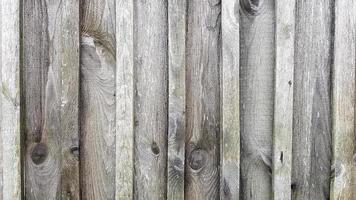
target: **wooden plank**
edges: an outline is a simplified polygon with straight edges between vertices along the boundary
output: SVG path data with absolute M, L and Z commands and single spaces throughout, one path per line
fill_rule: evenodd
M 1 23 L 1 104 L 2 117 L 1 121 L 2 153 L 2 194 L 1 199 L 6 200 L 21 199 L 21 174 L 20 141 L 20 0 L 2 0 L 0 4 Z
M 276 53 L 274 101 L 274 115 L 273 134 L 272 181 L 273 199 L 278 200 L 286 200 L 291 199 L 291 187 L 292 153 L 293 120 L 293 95 L 294 51 L 294 40 L 295 18 L 295 1 L 285 1 L 281 0 L 275 2 L 276 18 L 276 33 L 275 41 Z
M 356 123 L 355 117 L 356 97 L 356 83 L 355 79 L 356 63 L 356 1 L 339 0 L 335 2 L 335 25 L 334 56 L 333 77 L 332 122 L 333 126 L 332 130 L 333 138 L 333 163 L 332 168 L 333 172 L 330 199 L 336 200 L 339 199 L 356 199 L 356 194 L 355 190 L 356 186 Z
M 241 190 L 243 191 L 241 197 L 244 199 L 271 199 L 272 195 L 271 180 L 272 138 L 273 122 L 273 100 L 275 56 L 275 6 L 273 0 L 258 1 L 242 0 L 240 3 L 241 7 L 240 16 L 240 49 L 240 66 L 241 102 L 240 106 L 241 122 Z
M 219 74 L 221 49 L 220 48 L 221 5 L 219 0 L 193 0 L 188 2 L 188 10 L 186 50 L 186 63 L 187 67 L 186 82 L 187 93 L 186 98 L 187 119 L 186 148 L 186 170 L 185 199 L 215 199 L 219 198 L 219 157 L 220 97 Z
M 62 198 L 79 199 L 78 123 L 79 62 L 79 5 L 77 1 L 55 2 L 42 0 L 37 2 L 29 1 L 24 1 L 24 71 L 24 108 L 25 132 L 26 136 L 24 161 L 25 179 L 25 194 L 27 199 L 55 199 Z
M 141 200 L 152 199 L 165 199 L 167 187 L 166 184 L 167 147 L 168 115 L 167 111 L 168 107 L 167 103 L 168 97 L 168 54 L 167 50 L 168 30 L 167 1 L 157 0 L 149 1 L 136 1 L 134 10 L 135 16 L 135 23 L 134 27 L 135 39 L 134 49 L 135 49 L 134 65 L 135 69 L 135 88 L 136 88 L 134 109 L 135 111 L 135 178 L 134 183 L 135 195 L 135 199 Z
M 168 0 L 168 45 L 169 67 L 169 96 L 168 103 L 169 101 L 168 109 L 169 111 L 168 116 L 169 120 L 168 125 L 168 141 L 167 186 L 167 199 L 184 199 L 184 184 L 185 150 L 185 131 L 186 127 L 185 116 L 185 68 L 185 46 L 186 24 L 186 1 L 176 0 Z
M 3 198 L 3 160 L 3 145 L 0 145 L 0 197 Z M 2 31 L 0 34 L 0 88 L 2 88 L 2 50 Z M 3 135 L 1 131 L 2 111 L 2 96 L 0 96 L 0 144 L 3 144 L 2 137 L 3 139 Z M 3 19 L 2 12 L 2 3 L 0 3 L 0 27 L 2 27 L 2 17 Z
M 295 52 L 295 67 L 294 76 L 293 139 L 292 161 L 293 165 L 292 172 L 292 199 L 328 199 L 329 195 L 331 150 L 331 130 L 330 107 L 330 75 L 332 59 L 331 51 L 333 7 L 333 0 L 326 0 L 322 1 L 314 0 L 309 1 L 297 0 L 296 7 Z
M 239 59 L 240 53 L 239 48 L 239 15 L 237 11 L 239 10 L 239 5 L 238 1 L 232 0 L 224 0 L 222 3 L 222 53 L 221 78 L 221 110 L 221 123 L 222 125 L 220 134 L 222 138 L 220 144 L 221 173 L 220 184 L 221 189 L 220 194 L 221 199 L 233 199 L 238 200 L 240 195 L 240 127 L 239 86 Z
M 116 66 L 115 57 L 115 48 L 116 44 L 115 37 L 116 26 L 115 21 L 115 0 L 85 0 L 81 2 L 81 65 L 81 117 L 81 156 L 80 160 L 81 164 L 81 198 L 86 199 L 115 199 L 115 194 L 116 160 L 115 133 L 116 123 L 115 119 L 116 111 L 115 103 L 116 99 L 115 94 L 115 70 Z
M 133 199 L 133 182 L 134 176 L 133 172 L 134 168 L 133 156 L 134 146 L 134 114 L 133 110 L 134 96 L 134 85 L 133 78 L 134 80 L 133 47 L 133 8 L 134 0 L 120 0 L 116 2 L 116 46 L 119 48 L 116 48 L 116 195 L 116 199 Z

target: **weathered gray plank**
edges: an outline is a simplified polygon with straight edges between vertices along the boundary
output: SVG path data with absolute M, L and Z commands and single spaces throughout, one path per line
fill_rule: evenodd
M 1 124 L 2 152 L 2 186 L 1 199 L 6 200 L 12 200 L 21 199 L 21 184 L 20 131 L 20 0 L 3 0 L 0 2 L 1 26 L 1 112 Z
M 114 199 L 115 195 L 116 149 L 115 130 L 116 126 L 115 117 L 116 112 L 115 105 L 115 86 L 116 82 L 115 77 L 115 70 L 116 66 L 115 57 L 115 48 L 116 44 L 115 37 L 116 26 L 115 21 L 115 11 L 116 9 L 114 0 L 83 0 L 81 3 L 82 12 L 81 25 L 81 114 L 81 180 L 81 198 L 86 199 Z
M 240 2 L 241 8 L 240 32 L 241 46 L 240 70 L 241 98 L 240 102 L 241 124 L 241 187 L 243 199 L 271 199 L 271 168 L 273 116 L 273 93 L 275 57 L 275 7 L 273 0 L 257 1 L 243 0 Z
M 287 0 L 280 0 L 275 2 L 276 18 L 275 40 L 276 54 L 275 76 L 274 115 L 273 133 L 272 182 L 272 190 L 273 199 L 278 200 L 286 200 L 291 199 L 291 181 L 292 159 L 292 147 L 293 125 L 293 93 L 294 53 L 294 40 L 295 18 L 295 1 Z
M 166 199 L 166 177 L 167 153 L 167 147 L 168 115 L 167 111 L 168 107 L 167 103 L 168 97 L 168 76 L 167 35 L 168 37 L 167 20 L 167 1 L 161 0 L 152 0 L 150 1 L 136 1 L 134 11 L 135 15 L 134 34 L 135 32 L 134 57 L 134 66 L 136 71 L 135 89 L 136 87 L 134 108 L 135 112 L 135 178 L 134 183 L 135 195 L 135 199 L 141 200 L 152 199 Z
M 134 114 L 133 110 L 134 96 L 134 85 L 133 48 L 133 8 L 134 0 L 120 0 L 116 2 L 116 46 L 119 48 L 116 48 L 116 190 L 116 199 L 133 199 L 133 175 L 134 165 L 133 161 L 134 141 Z
M 186 63 L 187 67 L 186 82 L 187 93 L 186 97 L 187 107 L 186 160 L 186 170 L 185 199 L 219 199 L 219 149 L 220 117 L 219 68 L 221 51 L 220 46 L 221 4 L 220 0 L 193 0 L 188 2 L 188 10 L 186 50 Z
M 332 117 L 333 127 L 332 131 L 333 137 L 333 175 L 331 189 L 330 199 L 336 200 L 341 199 L 356 199 L 356 131 L 355 125 L 356 87 L 355 75 L 356 67 L 356 1 L 338 0 L 335 3 L 335 22 L 334 59 L 333 74 Z
M 3 146 L 2 148 L 3 140 L 2 142 L 3 135 L 1 131 L 2 111 L 2 97 L 0 94 L 0 145 L 1 143 L 0 148 L 0 197 L 3 198 L 3 160 Z M 0 88 L 2 88 L 2 67 L 2 32 L 0 32 Z M 2 17 L 3 19 L 2 12 L 2 3 L 0 3 L 0 27 L 2 27 Z
M 168 117 L 169 120 L 168 125 L 168 141 L 167 186 L 167 199 L 184 199 L 184 177 L 185 155 L 185 131 L 186 127 L 185 116 L 185 61 L 185 46 L 186 24 L 186 1 L 176 0 L 168 0 L 168 38 L 169 74 L 169 96 L 168 103 L 169 101 L 168 110 L 169 110 Z
M 220 158 L 221 168 L 220 189 L 220 199 L 233 199 L 238 200 L 240 195 L 240 131 L 239 88 L 239 61 L 240 55 L 239 46 L 239 1 L 233 0 L 224 0 L 222 3 L 222 15 L 221 19 L 222 27 L 222 55 L 221 76 L 221 115 L 221 127 Z
M 77 156 L 78 146 L 78 106 L 79 72 L 79 1 L 56 2 L 43 0 L 41 1 L 24 1 L 24 65 L 23 84 L 25 132 L 26 136 L 24 161 L 25 179 L 25 194 L 27 199 L 57 199 L 62 198 L 79 199 L 79 164 Z
M 292 161 L 293 165 L 292 172 L 292 199 L 328 199 L 329 195 L 330 175 L 331 147 L 330 92 L 330 73 L 332 57 L 331 52 L 332 30 L 332 9 L 333 5 L 332 0 L 313 0 L 307 1 L 301 0 L 297 0 L 296 9 L 295 56 L 294 87 L 294 96 L 293 144 Z

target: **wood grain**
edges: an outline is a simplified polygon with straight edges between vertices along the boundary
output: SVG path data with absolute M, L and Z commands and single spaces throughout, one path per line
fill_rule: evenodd
M 166 192 L 167 188 L 166 183 L 167 147 L 168 117 L 168 107 L 167 103 L 168 97 L 168 31 L 167 1 L 161 0 L 156 0 L 146 1 L 135 1 L 134 14 L 134 18 L 135 22 L 134 27 L 135 38 L 134 49 L 135 89 L 136 87 L 134 108 L 135 114 L 135 179 L 134 181 L 135 199 L 141 200 L 152 199 L 166 199 Z
M 115 199 L 133 199 L 134 193 L 133 189 L 134 171 L 134 124 L 134 85 L 133 42 L 133 8 L 134 0 L 120 0 L 116 2 L 116 46 L 119 48 L 116 48 L 116 173 L 116 192 Z
M 24 85 L 24 112 L 26 140 L 25 159 L 25 194 L 27 199 L 79 199 L 79 155 L 78 108 L 79 78 L 79 5 L 77 0 L 63 2 L 41 1 L 25 1 L 24 6 Z
M 184 199 L 184 185 L 185 147 L 186 120 L 185 115 L 185 108 L 186 104 L 185 99 L 186 92 L 185 83 L 185 47 L 186 25 L 186 1 L 176 0 L 168 0 L 168 45 L 169 67 L 169 96 L 168 103 L 169 101 L 168 110 L 169 110 L 168 117 L 169 120 L 168 125 L 168 144 L 167 183 L 167 199 Z
M 275 7 L 276 13 L 275 44 L 276 48 L 275 83 L 274 94 L 274 113 L 273 136 L 273 154 L 272 161 L 273 165 L 272 172 L 272 190 L 273 199 L 278 200 L 286 200 L 291 199 L 291 182 L 292 160 L 293 113 L 293 93 L 294 57 L 294 46 L 295 12 L 295 1 L 282 1 L 276 1 Z
M 293 128 L 293 150 L 292 186 L 292 199 L 329 199 L 330 175 L 331 147 L 331 130 L 330 107 L 330 74 L 332 58 L 332 13 L 333 1 L 325 0 L 321 1 L 315 0 L 307 1 L 301 0 L 297 0 L 296 6 L 295 53 L 294 90 L 294 104 L 293 109 L 294 113 Z
M 6 200 L 12 200 L 21 199 L 22 192 L 21 189 L 21 169 L 20 146 L 20 67 L 21 63 L 20 58 L 20 0 L 2 0 L 0 4 L 1 27 L 1 113 L 1 122 L 2 152 L 2 159 L 1 163 L 2 167 L 2 194 L 1 199 Z
M 243 0 L 239 2 L 241 7 L 240 18 L 240 57 L 240 87 L 241 101 L 240 100 L 241 125 L 241 187 L 243 199 L 271 199 L 271 176 L 272 144 L 273 114 L 273 99 L 275 55 L 275 5 L 273 0 L 255 1 Z
M 239 1 L 235 0 L 224 0 L 222 3 L 222 14 L 221 18 L 222 28 L 222 58 L 220 87 L 221 89 L 221 121 L 220 162 L 221 171 L 220 184 L 221 189 L 220 194 L 221 199 L 233 199 L 238 200 L 240 196 L 240 113 L 240 109 L 239 105 L 240 101 L 239 92 L 240 92 L 239 75 L 240 42 L 239 37 Z
M 356 16 L 355 12 L 356 8 L 356 1 L 351 1 L 339 0 L 335 2 L 335 20 L 334 63 L 332 72 L 333 74 L 332 122 L 333 126 L 332 130 L 333 138 L 333 161 L 332 168 L 333 172 L 330 199 L 336 200 L 343 199 L 356 199 L 356 194 L 355 190 L 356 186 L 356 126 L 355 114 L 356 98 L 356 79 L 355 75 L 356 69 Z
M 187 122 L 186 145 L 186 170 L 185 199 L 219 199 L 219 150 L 220 116 L 220 94 L 219 75 L 221 47 L 220 38 L 220 34 L 221 20 L 220 16 L 221 12 L 221 4 L 220 0 L 193 0 L 188 2 L 188 13 L 186 44 L 186 63 L 187 67 L 186 82 Z
M 81 160 L 81 198 L 86 199 L 114 199 L 115 197 L 116 146 L 115 133 L 116 124 L 115 120 L 116 110 L 115 103 L 116 99 L 115 94 L 115 87 L 116 83 L 115 76 L 115 70 L 116 66 L 115 57 L 115 45 L 116 47 L 115 34 L 116 27 L 115 20 L 115 0 L 82 0 L 81 5 L 81 90 L 80 106 L 81 104 Z

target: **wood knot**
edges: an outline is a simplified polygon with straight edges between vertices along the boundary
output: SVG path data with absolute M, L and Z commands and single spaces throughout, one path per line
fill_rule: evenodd
M 248 14 L 254 16 L 260 15 L 259 14 L 260 12 L 263 4 L 263 0 L 240 0 L 240 4 L 242 9 Z
M 198 170 L 205 166 L 207 159 L 207 152 L 201 149 L 196 149 L 192 151 L 189 157 L 189 166 L 194 170 Z
M 156 142 L 154 140 L 151 145 L 151 150 L 154 155 L 158 155 L 160 152 L 160 150 Z
M 184 170 L 184 166 L 182 160 L 179 158 L 175 158 L 173 161 L 173 165 L 175 170 L 179 171 L 183 171 Z
M 70 148 L 70 151 L 75 157 L 79 158 L 79 156 L 80 150 L 78 146 L 74 146 Z
M 42 143 L 38 143 L 33 149 L 33 150 L 31 154 L 31 158 L 34 164 L 38 165 L 44 162 L 47 157 L 48 153 L 48 150 L 46 145 Z

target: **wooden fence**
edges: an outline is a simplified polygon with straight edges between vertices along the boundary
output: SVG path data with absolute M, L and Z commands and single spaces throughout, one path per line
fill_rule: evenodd
M 105 199 L 234 199 L 319 200 L 323 199 L 346 200 L 356 199 L 356 135 L 355 131 L 356 57 L 356 1 L 352 0 L 44 0 L 1 0 L 1 73 L 0 200 Z

